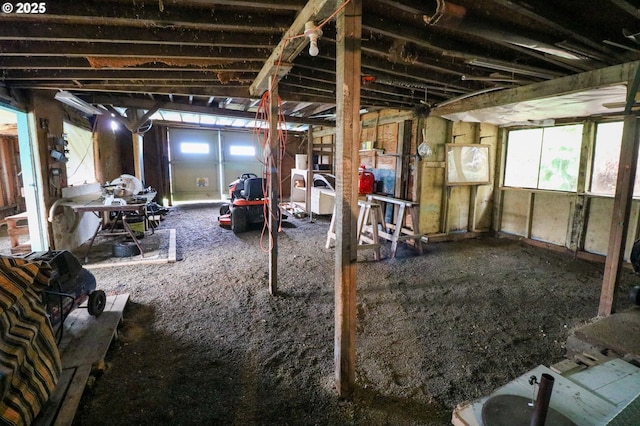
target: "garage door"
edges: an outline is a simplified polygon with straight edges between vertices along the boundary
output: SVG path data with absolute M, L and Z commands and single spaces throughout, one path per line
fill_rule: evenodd
M 222 199 L 220 188 L 219 147 L 218 131 L 185 129 L 169 129 L 170 165 L 172 196 L 174 202 L 212 201 Z
M 256 138 L 253 133 L 249 132 L 221 131 L 221 137 L 222 157 L 223 181 L 227 184 L 236 179 L 244 173 L 253 173 L 260 177 L 262 176 L 263 166 L 261 160 L 263 155 L 262 148 L 260 148 Z

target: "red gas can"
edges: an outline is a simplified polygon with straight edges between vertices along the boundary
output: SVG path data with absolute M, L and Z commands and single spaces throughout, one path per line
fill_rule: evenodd
M 366 167 L 363 165 L 361 165 L 359 171 L 359 179 L 358 190 L 359 194 L 372 194 L 374 191 L 374 186 L 375 180 L 374 176 L 372 172 L 366 171 Z

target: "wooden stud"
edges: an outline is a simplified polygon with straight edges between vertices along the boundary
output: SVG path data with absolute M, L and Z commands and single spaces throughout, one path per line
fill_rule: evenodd
M 633 186 L 636 172 L 638 153 L 638 118 L 634 115 L 625 116 L 616 188 L 610 233 L 598 314 L 605 317 L 611 315 L 615 310 L 619 279 L 619 274 L 621 269 L 629 223 L 633 192 Z
M 269 125 L 269 153 L 267 166 L 269 170 L 269 213 L 269 230 L 271 245 L 269 252 L 269 289 L 271 296 L 276 295 L 278 286 L 277 275 L 277 271 L 278 243 L 277 239 L 279 223 L 279 168 L 278 170 L 279 158 L 278 115 L 278 85 L 275 81 L 270 88 L 269 105 L 270 114 Z
M 313 129 L 310 125 L 307 134 L 307 144 L 306 148 L 307 162 L 307 181 L 306 183 L 307 187 L 305 193 L 305 204 L 307 212 L 309 215 L 309 221 L 312 222 L 313 220 L 313 213 L 311 209 L 311 200 L 312 188 L 314 187 L 313 180 Z
M 353 391 L 355 383 L 355 366 L 357 247 L 356 229 L 359 210 L 357 200 L 358 177 L 356 172 L 358 159 L 360 127 L 360 95 L 362 12 L 362 0 L 351 0 L 337 16 L 336 69 L 336 101 L 337 109 L 336 154 L 337 159 L 336 170 L 337 180 L 336 213 L 335 302 L 335 339 L 334 352 L 336 389 L 340 397 L 349 396 Z

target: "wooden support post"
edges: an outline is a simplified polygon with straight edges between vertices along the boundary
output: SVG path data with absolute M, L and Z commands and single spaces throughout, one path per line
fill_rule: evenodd
M 336 169 L 337 180 L 336 211 L 335 313 L 335 347 L 334 352 L 336 387 L 339 396 L 346 397 L 352 393 L 355 382 L 355 366 L 357 247 L 357 219 L 359 211 L 357 196 L 358 179 L 357 175 L 360 127 L 360 97 L 362 10 L 362 0 L 351 0 L 337 16 L 336 69 L 336 100 L 337 108 L 336 153 L 337 160 Z M 339 6 L 345 1 L 337 1 Z
M 270 182 L 269 183 L 269 230 L 271 246 L 269 253 L 269 289 L 271 296 L 276 295 L 278 286 L 277 277 L 278 240 L 277 239 L 280 213 L 279 208 L 279 189 L 280 185 L 279 170 L 279 154 L 278 109 L 278 87 L 275 81 L 270 89 L 269 104 L 269 153 L 267 161 Z
M 527 213 L 526 222 L 526 238 L 531 239 L 532 237 L 533 219 L 535 206 L 535 202 L 536 192 L 530 192 L 528 199 Z
M 598 312 L 598 316 L 608 316 L 615 311 L 616 299 L 626 240 L 629 224 L 629 220 L 633 191 L 633 186 L 636 173 L 638 153 L 638 118 L 634 115 L 625 115 L 617 181 L 607 254 Z
M 588 174 L 586 171 L 592 169 L 592 148 L 595 137 L 596 125 L 594 121 L 589 120 L 584 123 L 582 137 L 580 161 L 580 171 L 578 177 L 574 204 L 568 229 L 567 240 L 570 241 L 569 247 L 575 254 L 584 249 L 584 238 L 588 221 L 589 198 L 585 195 L 588 188 Z
M 143 136 L 138 133 L 132 133 L 133 154 L 134 162 L 134 168 L 135 176 L 142 182 L 144 182 L 144 171 L 143 148 Z
M 309 216 L 309 221 L 312 222 L 313 220 L 313 213 L 311 209 L 311 199 L 312 189 L 314 185 L 313 182 L 313 129 L 310 125 L 306 136 L 308 137 L 306 150 L 307 156 L 307 178 L 305 196 L 305 204 L 307 212 Z
M 410 161 L 412 131 L 413 121 L 411 120 L 405 120 L 398 125 L 398 152 L 400 156 L 397 161 L 396 166 L 395 195 L 397 198 L 404 199 L 409 199 L 409 193 Z

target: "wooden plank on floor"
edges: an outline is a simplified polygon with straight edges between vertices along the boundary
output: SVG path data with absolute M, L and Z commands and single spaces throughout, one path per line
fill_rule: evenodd
M 58 414 L 59 409 L 63 402 L 68 389 L 71 383 L 76 370 L 76 368 L 72 368 L 68 369 L 63 369 L 55 389 L 40 414 L 36 418 L 33 423 L 33 426 L 44 426 L 53 424 Z
M 588 389 L 602 398 L 618 406 L 627 404 L 640 393 L 640 368 L 633 365 L 620 359 L 614 359 L 597 366 L 597 368 L 591 368 L 569 375 L 568 379 Z
M 582 364 L 579 364 L 569 359 L 565 359 L 550 366 L 551 370 L 557 373 L 565 376 L 572 373 L 582 370 L 586 368 L 586 366 Z
M 60 343 L 59 348 L 63 369 L 61 376 L 55 389 L 48 402 L 34 422 L 34 426 L 70 426 L 73 421 L 93 365 L 104 360 L 106 354 L 119 324 L 122 319 L 124 309 L 129 299 L 129 294 L 107 296 L 105 311 L 97 317 L 90 316 L 87 311 L 81 307 L 72 311 L 65 321 L 63 338 Z
M 124 308 L 129 298 L 128 294 L 107 297 L 105 311 L 100 315 L 96 317 L 89 315 L 87 310 L 82 308 L 73 310 L 65 322 L 63 338 L 59 346 L 63 368 L 76 367 L 87 364 L 91 365 L 104 359 L 112 339 L 121 320 Z
M 55 426 L 70 426 L 72 423 L 74 418 L 91 371 L 91 364 L 85 364 L 74 369 L 75 371 L 73 378 L 68 388 L 64 399 L 54 423 L 52 424 Z
M 169 246 L 168 259 L 168 263 L 175 263 L 176 261 L 176 230 L 174 229 L 170 229 L 170 237 Z

